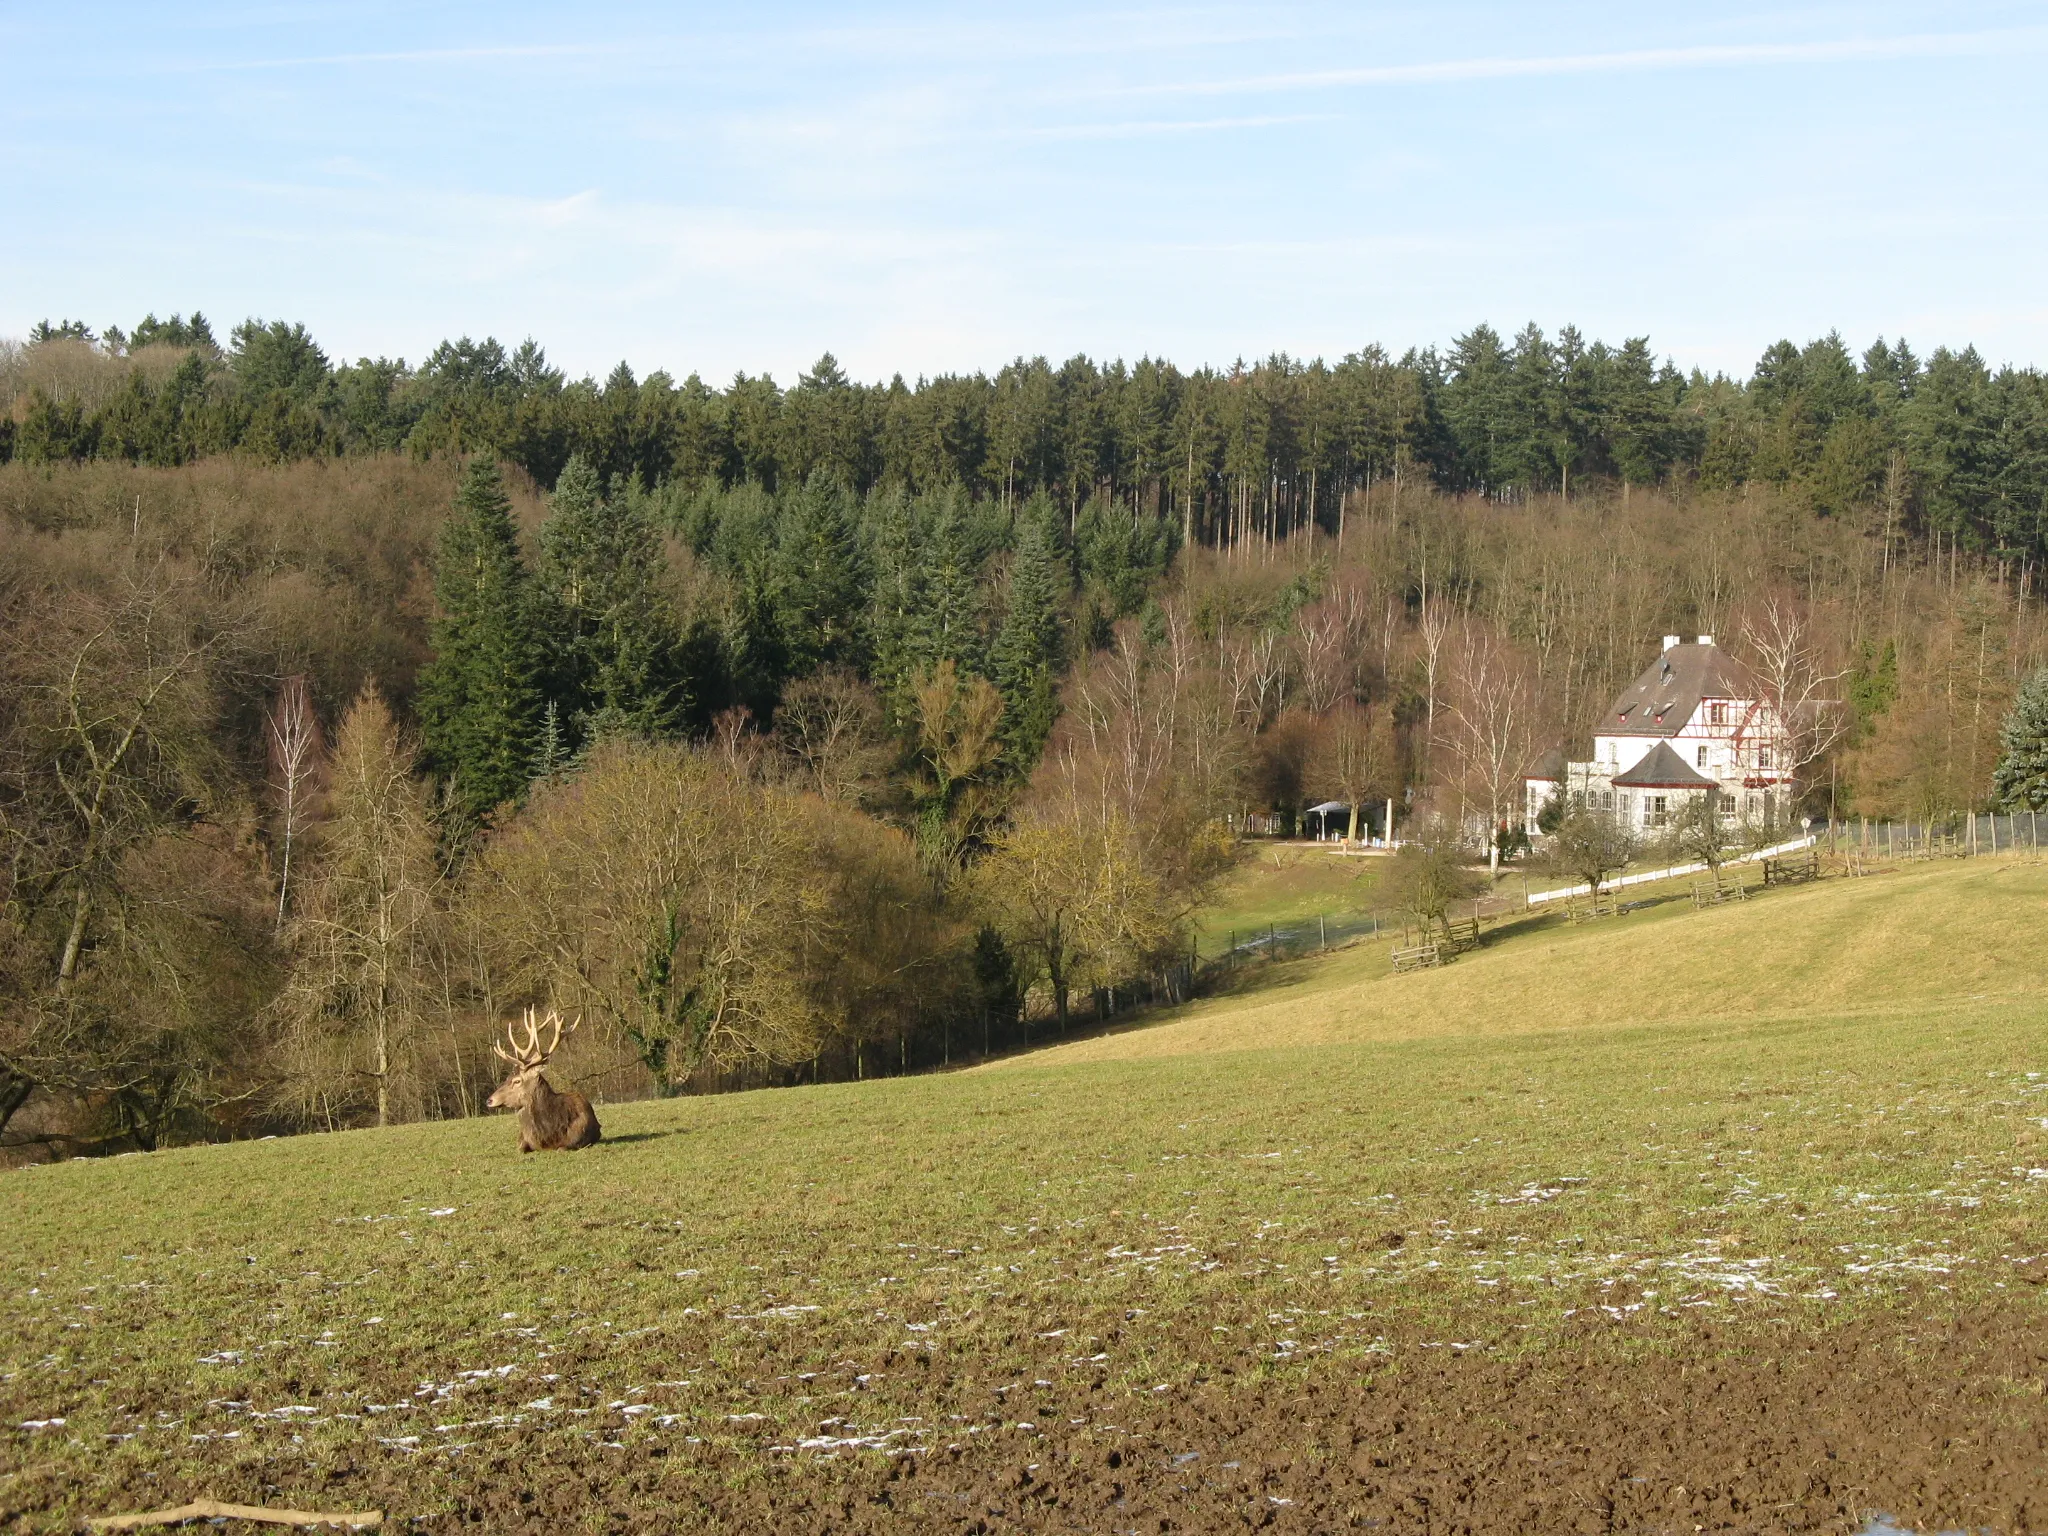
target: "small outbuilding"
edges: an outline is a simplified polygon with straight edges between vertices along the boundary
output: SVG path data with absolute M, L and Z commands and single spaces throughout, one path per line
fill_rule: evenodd
M 1341 839 L 1349 835 L 1350 827 L 1351 807 L 1343 802 L 1329 801 L 1309 808 L 1303 812 L 1303 822 L 1309 836 L 1318 841 Z

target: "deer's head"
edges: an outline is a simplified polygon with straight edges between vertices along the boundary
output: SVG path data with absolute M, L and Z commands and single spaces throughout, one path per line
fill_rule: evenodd
M 507 1024 L 505 1045 L 494 1044 L 493 1053 L 512 1067 L 512 1073 L 487 1100 L 487 1108 L 525 1109 L 543 1068 L 559 1046 L 563 1032 L 563 1024 L 558 1012 L 551 1010 L 544 1019 L 538 1019 L 536 1009 L 527 1008 L 522 1024 Z M 540 1044 L 540 1029 L 550 1025 L 552 1033 L 545 1047 Z

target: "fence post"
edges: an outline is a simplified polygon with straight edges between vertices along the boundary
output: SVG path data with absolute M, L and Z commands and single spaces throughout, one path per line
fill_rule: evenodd
M 1320 947 L 1326 951 L 1328 947 L 1326 915 L 1319 914 Z

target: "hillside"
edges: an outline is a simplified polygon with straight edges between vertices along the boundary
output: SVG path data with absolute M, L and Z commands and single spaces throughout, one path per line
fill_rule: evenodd
M 0 1265 L 0 1529 L 65 1530 L 74 1517 L 212 1498 L 336 1509 L 382 1507 L 417 1530 L 869 1530 L 1341 1528 L 1852 1530 L 1873 1512 L 2017 1532 L 2039 1524 L 2042 1155 L 2042 959 L 2021 941 L 2039 909 L 2043 869 L 1984 862 L 1815 887 L 1702 918 L 1640 914 L 1593 931 L 1531 930 L 1433 976 L 1378 979 L 1375 950 L 1269 971 L 1274 987 L 1004 1069 L 603 1107 L 608 1140 L 586 1153 L 519 1158 L 506 1120 L 429 1124 L 60 1164 L 5 1176 L 9 1239 Z M 1604 1007 L 1586 976 L 1629 980 Z
M 1118 1032 L 999 1065 L 1045 1065 L 1174 1054 L 1461 1035 L 1508 1035 L 1663 1023 L 1895 1015 L 1928 1018 L 1954 1010 L 2026 1004 L 2048 995 L 2048 951 L 2039 940 L 2048 905 L 2048 864 L 1983 860 L 1917 866 L 1864 879 L 1827 881 L 1696 914 L 1680 881 L 1629 895 L 1654 905 L 1612 921 L 1571 926 L 1558 915 L 1510 922 L 1493 930 L 1483 948 L 1441 969 L 1393 976 L 1386 943 L 1363 942 L 1325 957 L 1248 966 L 1232 991 Z M 1234 905 L 1259 908 L 1262 889 L 1292 886 L 1284 870 L 1259 872 L 1229 893 Z

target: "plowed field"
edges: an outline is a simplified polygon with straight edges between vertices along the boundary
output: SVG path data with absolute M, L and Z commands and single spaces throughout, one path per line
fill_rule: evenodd
M 0 1181 L 0 1529 L 69 1530 L 81 1517 L 213 1499 L 388 1512 L 395 1527 L 428 1531 L 1853 1531 L 1872 1515 L 2007 1532 L 2047 1529 L 2048 1008 L 2030 999 L 1963 997 L 1945 1008 L 1533 1028 L 1418 1020 L 1417 1037 L 1160 1054 L 605 1109 L 607 1141 L 585 1153 L 521 1158 L 503 1120 L 309 1137 L 32 1169 Z M 1643 926 L 1642 977 L 1686 924 Z

